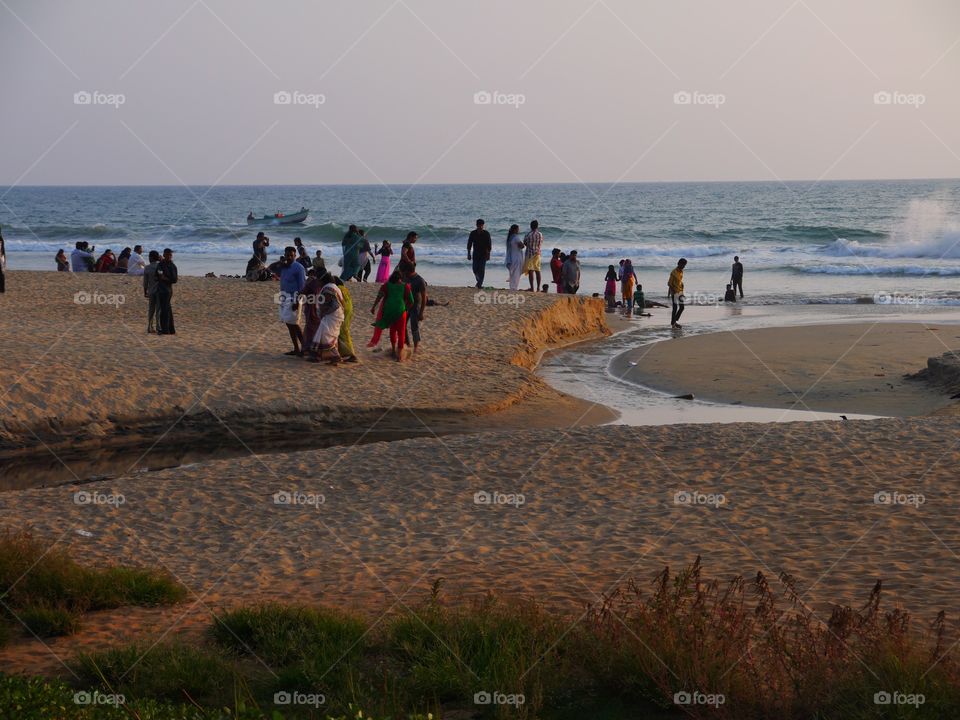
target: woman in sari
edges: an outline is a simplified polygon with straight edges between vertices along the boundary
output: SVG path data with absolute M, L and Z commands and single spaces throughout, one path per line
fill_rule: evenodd
M 508 279 L 509 285 L 509 289 L 514 291 L 518 290 L 522 275 L 524 260 L 525 249 L 523 244 L 523 240 L 519 233 L 519 225 L 514 224 L 509 228 L 506 244 L 506 253 L 505 264 L 508 270 L 509 275 Z
M 312 343 L 320 324 L 320 316 L 318 310 L 318 304 L 320 299 L 321 279 L 326 273 L 317 273 L 315 269 L 311 269 L 308 273 L 308 278 L 301 292 L 301 297 L 304 307 L 304 317 L 305 323 L 303 332 L 305 341 L 309 347 Z
M 338 337 L 338 353 L 345 362 L 357 363 L 360 361 L 355 354 L 351 333 L 351 326 L 354 310 L 351 296 L 347 287 L 340 278 L 334 278 L 333 280 L 340 290 L 343 302 L 344 317 L 340 329 Z
M 404 282 L 399 271 L 394 271 L 391 275 L 388 282 L 382 286 L 371 310 L 371 314 L 376 313 L 377 305 L 382 302 L 381 315 L 373 324 L 376 329 L 368 346 L 373 347 L 378 344 L 383 330 L 389 328 L 392 354 L 398 361 L 402 361 L 405 338 L 406 314 L 408 309 L 413 306 L 413 300 L 409 285 Z
M 334 282 L 332 276 L 328 273 L 321 281 L 321 288 L 317 306 L 320 322 L 310 348 L 312 354 L 311 361 L 316 362 L 327 360 L 332 364 L 337 364 L 341 360 L 338 350 L 338 341 L 341 327 L 344 317 L 343 296 L 339 288 Z
M 360 263 L 360 253 L 363 243 L 363 239 L 355 225 L 350 225 L 348 232 L 342 239 L 342 250 L 343 254 L 342 263 L 342 271 L 339 277 L 345 281 L 355 277 L 361 268 Z

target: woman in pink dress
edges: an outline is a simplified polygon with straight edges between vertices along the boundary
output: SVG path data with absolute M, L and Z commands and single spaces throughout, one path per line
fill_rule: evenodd
M 376 248 L 375 254 L 381 256 L 378 266 L 375 282 L 380 283 L 386 283 L 390 276 L 390 270 L 392 250 L 391 244 L 385 240 L 382 245 Z

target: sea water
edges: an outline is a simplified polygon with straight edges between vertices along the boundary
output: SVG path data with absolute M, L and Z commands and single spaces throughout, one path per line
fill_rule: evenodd
M 531 219 L 538 219 L 544 236 L 543 282 L 550 282 L 549 249 L 577 250 L 582 264 L 581 293 L 602 293 L 607 266 L 631 257 L 648 299 L 664 299 L 668 273 L 679 257 L 687 257 L 686 288 L 689 303 L 707 305 L 722 301 L 734 254 L 744 263 L 747 300 L 754 304 L 860 303 L 923 304 L 960 304 L 960 180 L 914 180 L 902 181 L 672 183 L 362 186 L 66 187 L 0 187 L 0 217 L 11 269 L 55 269 L 54 254 L 61 248 L 69 254 L 77 240 L 88 240 L 100 252 L 142 244 L 146 250 L 172 247 L 182 274 L 243 274 L 256 231 L 263 228 L 271 238 L 270 261 L 298 236 L 313 255 L 319 248 L 332 269 L 340 256 L 340 240 L 350 223 L 366 229 L 372 244 L 389 240 L 397 251 L 408 230 L 418 232 L 418 270 L 433 285 L 473 286 L 474 280 L 466 254 L 467 235 L 482 216 L 495 241 L 484 284 L 502 288 L 507 282 L 503 264 L 507 227 L 516 222 L 525 233 Z M 298 211 L 302 205 L 311 209 L 304 225 L 262 228 L 246 226 L 246 216 Z

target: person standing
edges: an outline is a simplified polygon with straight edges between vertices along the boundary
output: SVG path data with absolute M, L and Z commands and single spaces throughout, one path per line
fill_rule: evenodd
M 562 280 L 562 273 L 563 265 L 565 261 L 565 257 L 559 248 L 553 248 L 549 265 L 551 271 L 552 281 L 556 287 L 556 292 L 561 295 L 564 291 Z
M 530 231 L 524 237 L 525 254 L 524 271 L 527 273 L 530 284 L 530 291 L 532 292 L 540 288 L 541 278 L 541 250 L 543 242 L 543 238 L 542 234 L 539 230 L 539 224 L 537 220 L 533 220 L 530 224 Z M 533 282 L 535 277 L 536 283 Z
M 390 257 L 393 253 L 391 243 L 385 239 L 383 243 L 375 248 L 375 255 L 381 256 L 378 266 L 378 270 L 374 281 L 379 284 L 386 283 L 390 275 Z
M 416 255 L 414 245 L 417 241 L 419 237 L 416 232 L 410 231 L 407 235 L 401 247 L 400 260 L 405 260 L 411 263 L 416 263 Z
M 630 259 L 626 259 L 622 261 L 621 270 L 621 291 L 625 317 L 632 317 L 634 305 L 634 296 L 635 288 L 638 283 L 638 279 Z
M 127 267 L 127 274 L 134 276 L 142 276 L 145 270 L 146 262 L 142 255 L 143 249 L 141 245 L 135 245 L 132 252 L 129 257 Z
M 518 291 L 523 269 L 524 255 L 524 245 L 519 233 L 519 225 L 514 224 L 510 226 L 506 242 L 506 253 L 505 264 L 508 270 L 508 276 L 509 290 Z
M 424 318 L 424 312 L 427 302 L 427 282 L 416 271 L 416 266 L 403 262 L 398 267 L 403 276 L 412 296 L 413 304 L 407 314 L 407 319 L 411 336 L 412 336 L 413 354 L 417 353 L 421 337 L 420 326 Z
M 577 258 L 577 250 L 572 250 L 563 265 L 561 275 L 565 293 L 570 294 L 576 294 L 579 290 L 581 270 L 579 262 Z
M 158 325 L 158 296 L 157 292 L 158 288 L 157 270 L 160 259 L 160 254 L 156 251 L 150 251 L 149 256 L 149 264 L 144 268 L 143 277 L 143 285 L 144 295 L 148 300 L 148 316 L 147 333 L 155 333 Z
M 358 231 L 362 238 L 359 259 L 360 268 L 356 277 L 357 281 L 367 282 L 372 271 L 372 261 L 374 257 L 374 251 L 371 246 L 365 230 L 361 229 Z
M 485 275 L 485 266 L 490 257 L 492 246 L 492 240 L 489 232 L 485 230 L 485 223 L 484 219 L 477 219 L 476 224 L 476 229 L 469 234 L 467 245 L 467 254 L 468 260 L 472 260 L 472 268 L 475 276 L 477 289 L 482 289 Z
M 164 248 L 162 260 L 158 263 L 156 272 L 158 285 L 157 290 L 158 334 L 163 335 L 170 335 L 175 334 L 174 316 L 172 309 L 172 302 L 173 286 L 178 280 L 178 270 L 173 261 L 173 251 L 169 248 Z
M 340 277 L 345 282 L 355 278 L 360 270 L 360 249 L 362 246 L 363 239 L 356 226 L 351 224 L 348 229 L 342 240 L 342 270 Z
M 351 326 L 354 310 L 351 296 L 345 283 L 338 278 L 332 278 L 340 292 L 343 308 L 343 316 L 338 335 L 337 346 L 338 354 L 343 362 L 360 363 L 355 353 L 351 332 Z
M 670 297 L 672 305 L 671 327 L 679 329 L 682 327 L 679 323 L 679 319 L 683 312 L 685 307 L 683 275 L 687 260 L 682 257 L 678 262 L 677 266 L 670 274 L 668 281 L 668 296 Z
M 304 337 L 300 322 L 301 309 L 300 296 L 306 283 L 306 273 L 303 265 L 296 261 L 297 250 L 294 246 L 285 247 L 280 274 L 279 315 L 282 322 L 287 326 L 294 349 L 284 354 L 291 356 L 304 356 Z
M 5 275 L 6 265 L 5 242 L 2 236 L 2 232 L 0 232 L 0 293 L 5 293 Z
M 733 265 L 732 266 L 731 281 L 732 289 L 736 292 L 739 288 L 739 296 L 741 300 L 744 297 L 742 284 L 744 271 L 742 263 L 739 260 L 739 256 L 735 256 Z

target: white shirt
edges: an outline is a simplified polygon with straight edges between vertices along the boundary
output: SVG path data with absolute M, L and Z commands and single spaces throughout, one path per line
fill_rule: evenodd
M 145 259 L 139 254 L 135 252 L 132 252 L 128 260 L 128 266 L 127 275 L 143 276 L 146 265 Z

